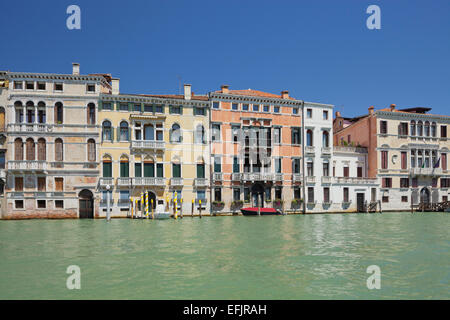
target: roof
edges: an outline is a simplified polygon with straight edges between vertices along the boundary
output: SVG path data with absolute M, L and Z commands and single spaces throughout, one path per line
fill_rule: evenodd
M 249 89 L 245 89 L 247 90 L 228 90 L 227 94 L 234 95 L 252 96 L 256 97 L 275 98 L 280 99 L 283 97 L 282 96 L 278 94 L 274 94 L 257 90 Z M 217 93 L 223 93 L 222 90 L 218 90 L 214 92 Z M 288 99 L 292 100 L 296 100 L 294 98 L 290 97 L 288 97 Z
M 148 94 L 121 94 L 122 95 L 140 96 L 145 97 L 163 98 L 168 99 L 176 99 L 185 100 L 184 95 L 168 94 L 164 95 Z M 208 101 L 208 96 L 204 95 L 196 95 L 192 94 L 190 100 L 197 100 L 204 101 Z

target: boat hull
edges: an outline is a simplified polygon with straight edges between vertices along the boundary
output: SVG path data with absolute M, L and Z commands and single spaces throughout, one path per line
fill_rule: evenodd
M 267 215 L 281 215 L 281 212 L 275 209 L 271 208 L 259 208 L 259 214 L 258 212 L 258 208 L 251 207 L 253 208 L 241 208 L 241 212 L 244 216 L 248 216 Z

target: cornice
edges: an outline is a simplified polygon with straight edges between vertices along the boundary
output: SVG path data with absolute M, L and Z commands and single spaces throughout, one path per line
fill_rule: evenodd
M 99 99 L 103 101 L 110 102 L 130 102 L 145 103 L 159 105 L 172 105 L 176 106 L 180 105 L 184 106 L 207 107 L 211 106 L 209 101 L 192 100 L 172 99 L 168 98 L 150 97 L 143 96 L 125 95 L 118 95 L 100 94 Z
M 218 93 L 210 93 L 209 96 L 212 101 L 222 101 L 242 103 L 243 102 L 255 102 L 263 104 L 268 103 L 273 105 L 286 106 L 301 106 L 302 102 L 301 100 L 295 100 L 276 98 L 264 97 L 252 96 L 238 95 Z

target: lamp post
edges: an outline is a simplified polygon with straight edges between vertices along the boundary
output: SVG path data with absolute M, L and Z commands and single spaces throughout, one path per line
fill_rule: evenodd
M 107 194 L 107 210 L 106 217 L 107 221 L 110 221 L 111 217 L 110 216 L 110 185 L 108 185 L 106 186 Z

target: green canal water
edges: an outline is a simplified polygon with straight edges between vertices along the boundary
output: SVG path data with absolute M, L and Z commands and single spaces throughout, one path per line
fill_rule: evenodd
M 160 221 L 118 219 L 107 222 L 103 220 L 56 220 L 0 221 L 0 299 L 398 299 L 450 299 L 450 215 L 446 213 L 384 213 L 380 214 L 341 214 L 252 217 L 210 217 Z M 66 286 L 68 265 L 78 265 L 81 270 L 81 290 L 68 290 Z M 365 284 L 369 275 L 366 270 L 372 264 L 381 268 L 381 289 L 369 290 Z

